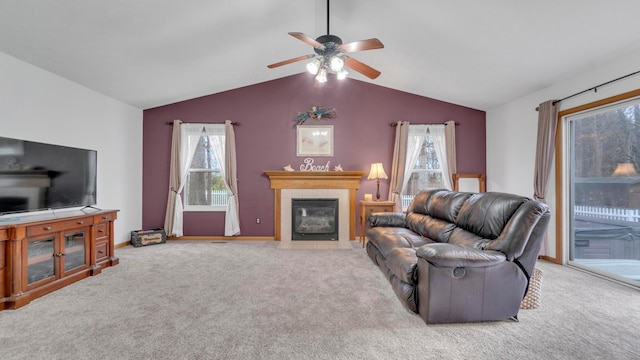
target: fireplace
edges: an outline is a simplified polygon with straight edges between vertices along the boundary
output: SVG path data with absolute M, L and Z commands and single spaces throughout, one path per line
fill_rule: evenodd
M 294 198 L 291 202 L 292 208 L 291 213 L 292 217 L 291 226 L 291 240 L 332 240 L 337 241 L 339 236 L 339 199 Z
M 284 249 L 353 249 L 350 240 L 355 240 L 356 196 L 356 191 L 360 186 L 360 179 L 366 173 L 363 171 L 264 171 L 271 181 L 271 187 L 274 191 L 274 239 L 280 241 L 279 248 Z M 339 214 L 338 219 L 338 241 L 324 240 L 292 241 L 292 199 L 338 199 Z

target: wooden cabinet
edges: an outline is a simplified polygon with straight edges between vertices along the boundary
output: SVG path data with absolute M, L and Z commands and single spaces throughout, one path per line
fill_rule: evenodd
M 392 201 L 372 201 L 362 200 L 359 202 L 360 208 L 360 240 L 363 248 L 366 240 L 365 231 L 366 233 L 366 226 L 369 215 L 380 212 L 394 212 L 395 207 L 395 203 Z
M 64 212 L 59 216 L 49 214 L 45 215 L 24 216 L 0 224 L 0 310 L 17 308 L 25 305 L 34 299 L 86 277 L 99 274 L 104 268 L 118 264 L 118 259 L 114 254 L 113 225 L 117 215 L 117 210 L 91 211 L 93 212 L 73 211 Z
M 89 226 L 84 226 L 79 228 L 69 229 L 62 229 L 58 231 L 52 231 L 27 238 L 22 243 L 22 263 L 27 265 L 22 266 L 23 289 L 30 290 L 37 289 L 43 285 L 50 283 L 89 268 Z

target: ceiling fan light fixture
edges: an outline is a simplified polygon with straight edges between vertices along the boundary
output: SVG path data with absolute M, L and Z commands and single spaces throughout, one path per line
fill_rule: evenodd
M 306 67 L 308 72 L 315 75 L 319 73 L 318 72 L 321 66 L 321 60 L 317 58 L 309 62 Z
M 327 0 L 327 33 L 314 39 L 306 34 L 299 32 L 289 32 L 288 34 L 297 39 L 313 47 L 314 53 L 300 56 L 268 65 L 266 66 L 271 69 L 285 65 L 311 59 L 311 60 L 306 66 L 307 71 L 314 75 L 318 82 L 327 82 L 327 72 L 335 73 L 339 79 L 345 79 L 348 73 L 343 69 L 346 67 L 371 79 L 376 79 L 381 73 L 377 70 L 355 59 L 343 54 L 348 53 L 385 48 L 378 38 L 373 38 L 347 43 L 343 43 L 341 38 L 330 33 L 329 20 L 330 16 L 329 6 L 330 0 Z
M 326 67 L 322 67 L 319 71 L 315 79 L 320 83 L 326 83 L 327 81 L 327 69 Z
M 332 56 L 330 60 L 330 67 L 332 71 L 337 73 L 341 71 L 342 70 L 344 65 L 344 61 L 338 56 Z

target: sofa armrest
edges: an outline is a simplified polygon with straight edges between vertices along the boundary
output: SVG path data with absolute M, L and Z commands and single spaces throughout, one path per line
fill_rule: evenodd
M 495 265 L 506 261 L 506 255 L 498 251 L 488 250 L 481 250 L 456 244 L 442 243 L 432 243 L 420 247 L 416 252 L 417 257 L 421 258 L 436 266 L 456 268 L 457 267 L 486 267 Z
M 382 212 L 369 215 L 368 220 L 371 227 L 406 227 L 405 214 L 401 212 Z

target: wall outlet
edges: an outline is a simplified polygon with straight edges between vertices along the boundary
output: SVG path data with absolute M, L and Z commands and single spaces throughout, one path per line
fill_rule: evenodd
M 261 223 L 261 219 L 260 218 L 256 218 L 256 224 L 260 224 Z

